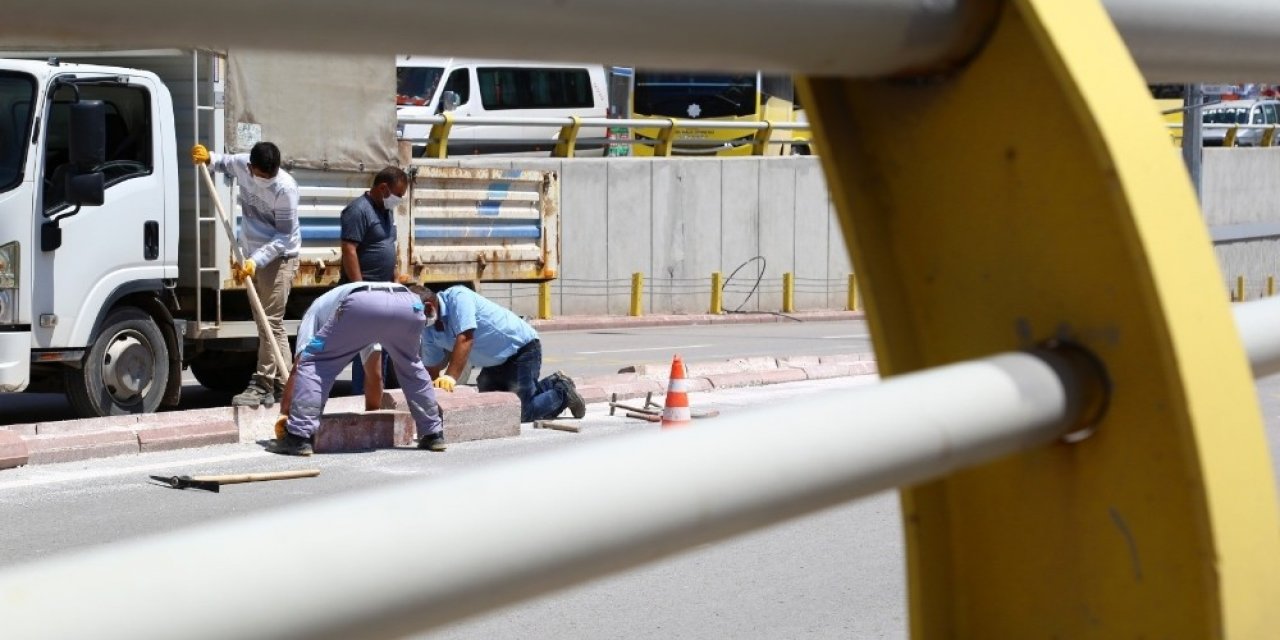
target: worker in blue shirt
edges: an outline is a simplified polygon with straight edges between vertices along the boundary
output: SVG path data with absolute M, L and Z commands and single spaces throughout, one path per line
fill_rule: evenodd
M 521 422 L 555 418 L 567 408 L 576 419 L 585 416 L 585 404 L 571 380 L 560 371 L 540 380 L 542 353 L 537 331 L 521 318 L 464 286 L 454 286 L 438 292 L 429 292 L 421 296 L 429 316 L 436 315 L 436 321 L 425 326 L 422 343 L 422 360 L 432 377 L 436 388 L 451 392 L 468 361 L 482 368 L 476 383 L 480 392 L 499 391 L 514 392 L 521 400 Z

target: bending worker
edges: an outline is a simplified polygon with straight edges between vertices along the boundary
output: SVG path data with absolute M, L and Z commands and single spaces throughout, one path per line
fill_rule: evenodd
M 281 354 L 289 354 L 289 344 L 283 321 L 287 301 L 298 265 L 301 242 L 298 217 L 299 191 L 295 180 L 281 168 L 281 155 L 277 146 L 269 142 L 259 142 L 253 146 L 250 153 L 237 155 L 211 154 L 205 146 L 198 144 L 192 148 L 192 159 L 195 164 L 208 164 L 211 170 L 221 171 L 237 179 L 242 220 L 239 226 L 239 241 L 246 258 L 243 263 L 232 265 L 237 283 L 249 276 L 260 297 L 270 331 L 269 335 L 259 334 L 256 370 L 245 391 L 231 399 L 233 406 L 270 406 L 280 399 L 284 386 L 275 379 L 284 377 L 284 371 L 277 372 L 270 344 L 274 340 Z
M 395 283 L 350 283 L 334 288 L 315 300 L 302 319 L 297 336 L 298 353 L 281 404 L 281 416 L 277 423 L 277 442 L 270 450 L 279 454 L 307 456 L 313 454 L 313 442 L 323 410 L 336 377 L 357 354 L 366 360 L 378 346 L 391 357 L 420 437 L 418 448 L 445 451 L 443 424 L 429 376 L 421 360 L 419 350 L 425 325 L 435 321 L 424 301 L 426 290 L 418 287 L 413 290 Z
M 483 367 L 476 382 L 480 392 L 505 391 L 516 393 L 521 400 L 521 422 L 554 418 L 568 408 L 576 419 L 585 416 L 585 405 L 572 380 L 559 371 L 539 381 L 542 355 L 537 331 L 517 315 L 463 286 L 455 286 L 436 293 L 424 289 L 423 299 L 430 315 L 438 318 L 427 324 L 422 341 L 423 360 L 435 381 L 433 386 L 451 392 L 468 361 Z

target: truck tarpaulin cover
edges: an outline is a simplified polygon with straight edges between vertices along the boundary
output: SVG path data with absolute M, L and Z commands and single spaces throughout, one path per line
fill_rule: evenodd
M 226 87 L 226 138 L 228 151 L 248 153 L 249 147 L 260 139 L 278 144 L 286 167 L 373 172 L 385 166 L 398 164 L 395 135 L 395 61 L 393 56 L 339 55 L 236 49 L 228 52 Z

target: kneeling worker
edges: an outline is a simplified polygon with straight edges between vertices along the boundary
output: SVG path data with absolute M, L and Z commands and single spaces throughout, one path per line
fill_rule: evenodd
M 282 399 L 282 415 L 277 423 L 277 441 L 270 451 L 287 455 L 312 455 L 313 439 L 335 378 L 358 353 L 365 360 L 379 347 L 390 357 L 400 381 L 420 438 L 419 448 L 440 451 L 445 450 L 442 421 L 429 376 L 420 357 L 420 344 L 425 325 L 434 321 L 421 293 L 398 284 L 356 282 L 337 287 L 315 300 L 302 319 L 298 331 L 296 360 Z
M 422 340 L 423 361 L 434 378 L 436 388 L 452 391 L 468 360 L 482 368 L 476 383 L 480 392 L 505 391 L 516 393 L 521 402 L 521 422 L 555 418 L 567 408 L 576 419 L 585 416 L 585 405 L 572 380 L 559 371 L 539 381 L 542 355 L 537 331 L 517 315 L 463 286 L 453 286 L 437 293 L 424 289 L 423 300 L 435 322 L 428 322 Z M 451 353 L 446 362 L 445 351 Z

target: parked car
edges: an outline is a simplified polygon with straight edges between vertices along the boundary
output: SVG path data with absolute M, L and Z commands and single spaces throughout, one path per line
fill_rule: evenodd
M 1242 125 L 1280 125 L 1280 101 L 1271 99 L 1256 99 L 1254 100 L 1234 100 L 1221 102 L 1204 108 L 1202 114 L 1202 121 L 1206 126 L 1203 131 L 1203 142 L 1205 146 L 1223 146 L 1231 126 L 1224 125 L 1241 125 L 1237 131 L 1236 146 L 1261 146 L 1266 129 L 1260 126 L 1255 128 Z

